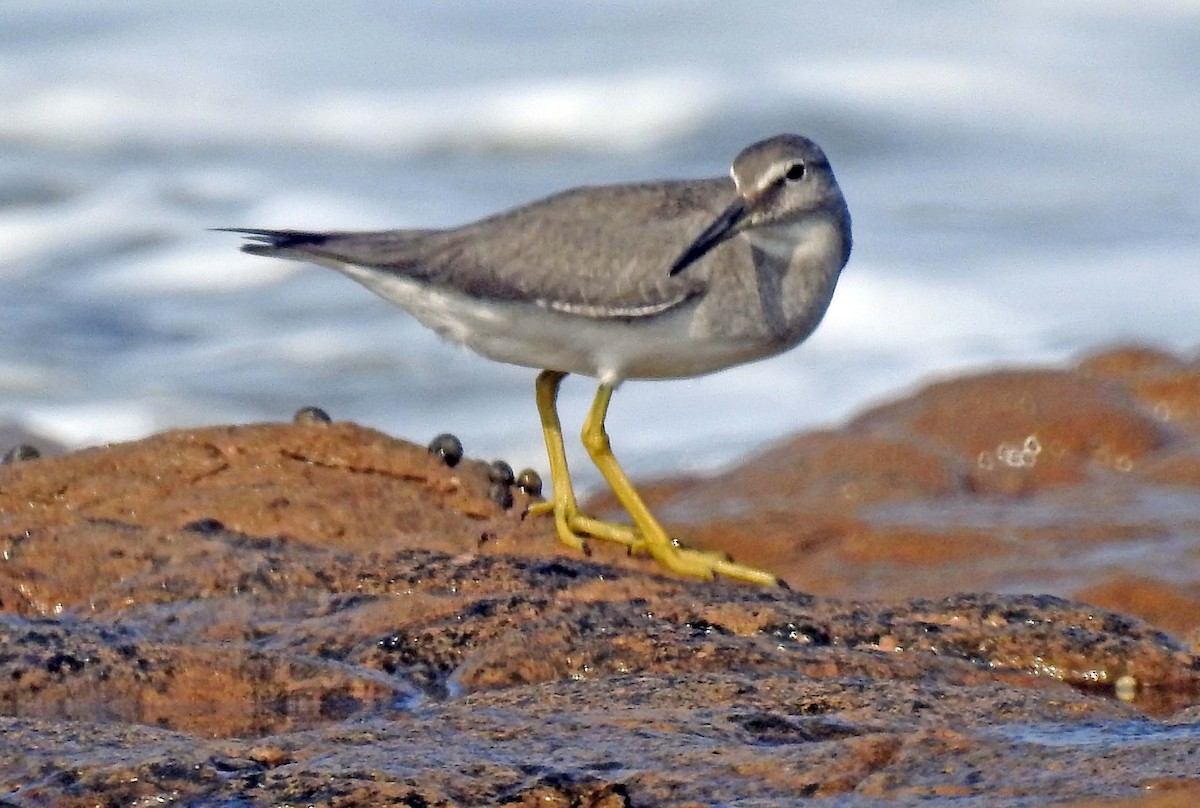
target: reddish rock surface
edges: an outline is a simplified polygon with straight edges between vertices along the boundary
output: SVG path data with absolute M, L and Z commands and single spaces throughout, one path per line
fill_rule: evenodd
M 645 485 L 641 489 L 676 534 L 697 546 L 730 550 L 740 560 L 775 570 L 796 588 L 823 595 L 853 598 L 933 596 L 962 591 L 1049 592 L 1135 615 L 1200 647 L 1200 365 L 1144 348 L 1120 348 L 1093 355 L 1072 369 L 999 371 L 932 384 L 912 396 L 871 410 L 837 431 L 803 434 L 712 478 Z M 612 501 L 600 496 L 591 507 L 609 513 Z
M 1121 349 L 1090 357 L 1074 369 L 999 372 L 942 383 L 863 415 L 840 430 L 802 435 L 717 478 L 665 482 L 643 488 L 677 536 L 779 571 L 798 591 L 673 580 L 647 561 L 596 542 L 589 559 L 559 548 L 547 519 L 520 519 L 524 494 L 506 511 L 490 498 L 486 465 L 467 460 L 452 469 L 420 447 L 349 424 L 260 425 L 184 431 L 0 468 L 0 802 L 16 805 L 220 804 L 239 805 L 781 805 L 836 795 L 840 806 L 901 802 L 1004 806 L 1121 799 L 1159 808 L 1194 803 L 1200 759 L 1200 394 L 1196 364 L 1147 349 Z

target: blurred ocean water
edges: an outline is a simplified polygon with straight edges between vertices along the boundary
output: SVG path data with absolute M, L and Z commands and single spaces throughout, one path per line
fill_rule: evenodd
M 722 174 L 741 145 L 780 131 L 807 133 L 828 152 L 854 215 L 855 249 L 826 321 L 811 340 L 785 356 L 695 380 L 628 384 L 615 400 L 609 423 L 616 451 L 635 475 L 717 468 L 795 430 L 833 422 L 930 377 L 996 364 L 1061 361 L 1108 343 L 1137 340 L 1192 354 L 1200 342 L 1200 104 L 1200 3 L 1173 1 L 810 6 L 772 2 L 400 2 L 292 3 L 6 0 L 0 13 L 0 419 L 74 446 L 133 438 L 167 427 L 286 418 L 306 403 L 416 441 L 453 430 L 472 454 L 544 468 L 529 371 L 491 363 L 443 343 L 400 312 L 335 272 L 245 256 L 220 226 L 351 228 L 452 225 L 577 184 Z M 581 420 L 594 388 L 589 380 L 568 379 L 562 399 L 566 427 Z

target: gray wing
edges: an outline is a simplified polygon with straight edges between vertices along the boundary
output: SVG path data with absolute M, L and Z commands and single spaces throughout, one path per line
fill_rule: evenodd
M 444 230 L 403 230 L 355 233 L 310 233 L 298 231 L 237 230 L 261 242 L 244 245 L 246 252 L 310 261 L 335 266 L 346 263 L 367 266 L 487 299 L 532 301 L 549 308 L 593 318 L 651 316 L 674 308 L 705 290 L 703 271 L 670 277 L 669 267 L 687 245 L 733 199 L 734 187 L 728 179 L 705 180 L 576 188 L 459 228 Z

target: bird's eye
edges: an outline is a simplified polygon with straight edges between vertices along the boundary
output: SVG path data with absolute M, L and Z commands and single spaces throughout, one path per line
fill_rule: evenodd
M 797 162 L 790 165 L 784 175 L 787 181 L 798 181 L 804 178 L 806 171 L 806 165 L 802 162 Z

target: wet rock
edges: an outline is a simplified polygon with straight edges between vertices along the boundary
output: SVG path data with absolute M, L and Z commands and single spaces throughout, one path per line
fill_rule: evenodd
M 1190 792 L 1200 748 L 1200 673 L 1194 639 L 1200 559 L 1200 497 L 1187 459 L 1200 454 L 1185 417 L 1157 417 L 1148 377 L 1176 392 L 1170 413 L 1187 413 L 1189 363 L 1133 350 L 1106 354 L 1073 370 L 992 374 L 941 385 L 872 412 L 843 429 L 800 436 L 719 477 L 644 486 L 650 500 L 681 539 L 770 567 L 812 594 L 672 579 L 652 562 L 596 541 L 590 559 L 561 549 L 550 518 L 520 518 L 530 493 L 501 483 L 519 507 L 501 511 L 492 500 L 495 467 L 465 457 L 453 468 L 424 448 L 345 423 L 193 429 L 0 469 L 0 798 L 31 805 L 153 804 L 474 805 L 788 804 L 831 795 L 848 806 L 898 802 L 1010 805 Z M 976 466 L 976 447 L 1042 423 L 1034 465 L 1010 467 L 1013 482 L 989 483 Z M 1103 447 L 1129 454 L 1132 469 L 1109 463 Z
M 1140 346 L 1126 346 L 1112 349 L 1087 357 L 1078 364 L 1079 372 L 1115 382 L 1135 396 L 1152 415 L 1170 427 L 1188 432 L 1194 436 L 1200 434 L 1200 362 L 1194 359 L 1189 362 L 1162 351 Z
M 1192 652 L 1200 654 L 1200 613 L 1200 586 L 1186 586 L 1156 578 L 1128 573 L 1118 575 L 1073 593 L 1076 599 L 1107 609 L 1120 610 L 1139 615 L 1143 619 L 1177 636 L 1194 640 L 1191 645 Z
M 1168 432 L 1123 389 L 1080 373 L 1048 370 L 1044 371 L 1003 371 L 934 384 L 910 398 L 874 409 L 855 420 L 850 426 L 880 432 L 896 431 L 918 437 L 950 451 L 968 465 L 971 488 L 978 493 L 1025 494 L 1051 486 L 1079 483 L 1094 469 L 1128 471 L 1146 455 L 1167 445 Z
M 965 591 L 1037 591 L 1072 597 L 1129 574 L 1164 583 L 1163 592 L 1182 592 L 1176 606 L 1166 610 L 1146 598 L 1104 599 L 1101 605 L 1131 612 L 1185 638 L 1200 628 L 1200 612 L 1186 609 L 1187 592 L 1200 592 L 1200 433 L 1181 415 L 1200 405 L 1200 390 L 1192 390 L 1195 364 L 1152 349 L 1121 348 L 1082 360 L 1075 370 L 1003 371 L 934 384 L 906 399 L 876 407 L 841 429 L 797 436 L 716 477 L 638 485 L 676 537 L 697 547 L 730 551 L 738 560 L 770 568 L 799 589 L 842 598 L 936 596 Z M 611 498 L 599 496 L 585 508 L 615 514 Z M 1145 393 L 1149 389 L 1175 391 L 1170 398 Z
M 0 715 L 138 724 L 181 730 L 201 736 L 256 736 L 328 723 L 332 719 L 343 719 L 397 698 L 404 690 L 312 658 L 290 658 L 234 645 L 221 646 L 162 644 L 130 629 L 92 621 L 29 619 L 8 615 L 0 619 Z

